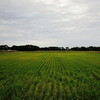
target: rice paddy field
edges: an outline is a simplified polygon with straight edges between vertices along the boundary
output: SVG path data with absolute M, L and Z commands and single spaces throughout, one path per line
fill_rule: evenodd
M 54 51 L 56 52 L 0 52 L 0 100 L 100 100 L 100 52 L 58 52 Z

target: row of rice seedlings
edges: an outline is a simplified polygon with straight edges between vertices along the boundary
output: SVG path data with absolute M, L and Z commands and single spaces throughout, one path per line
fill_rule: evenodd
M 38 65 L 36 68 L 38 69 L 34 70 L 33 71 L 34 75 L 37 77 L 34 79 L 33 77 L 33 81 L 38 83 L 34 84 L 35 86 L 36 88 L 37 86 L 36 90 L 37 92 L 38 88 L 37 84 L 39 84 L 42 76 L 43 70 L 46 70 L 44 68 L 46 64 L 46 61 L 43 61 L 43 63 Z M 33 92 L 35 92 L 34 89 Z M 36 73 L 34 73 L 34 72 L 35 72 Z M 37 74 L 38 75 L 36 75 L 36 74 Z
M 84 71 L 79 74 L 77 74 L 77 77 L 75 74 L 76 78 L 80 77 L 80 79 L 81 80 L 83 80 L 79 82 L 85 81 L 84 82 L 90 81 L 89 77 L 86 75 L 88 73 Z M 86 67 L 85 61 L 84 63 L 81 61 L 82 62 L 77 61 L 77 67 L 80 68 L 81 71 L 81 67 L 85 68 L 84 67 L 83 65 L 85 64 Z M 78 73 L 78 71 L 77 70 L 73 71 Z M 89 68 L 88 66 L 90 65 L 88 63 L 87 66 Z M 75 83 L 78 84 L 78 82 Z M 90 73 L 90 68 L 89 71 Z M 81 77 L 79 76 L 83 76 L 82 77 Z M 75 59 L 74 60 L 75 62 Z M 73 64 L 74 64 L 74 63 L 73 62 Z M 75 67 L 76 67 L 76 66 L 75 65 Z M 82 74 L 83 72 L 83 75 Z M 75 79 L 75 78 L 74 77 L 74 79 Z M 78 80 L 79 80 L 79 79 L 78 78 Z M 85 79 L 85 80 L 84 81 L 84 79 Z M 93 83 L 93 82 L 92 81 L 92 83 Z M 86 83 L 85 82 L 85 84 L 86 84 Z M 88 89 L 88 88 L 87 87 L 87 89 Z
M 94 74 L 95 73 L 100 72 L 95 69 L 95 71 L 93 70 L 93 66 L 91 63 L 92 68 L 90 68 L 89 67 L 89 63 L 81 60 L 75 59 L 75 55 L 70 55 L 70 57 L 66 57 L 66 55 L 62 54 L 51 54 L 53 53 L 48 54 L 44 53 L 43 55 L 41 54 L 39 54 L 45 58 L 43 60 L 38 54 L 38 58 L 35 54 L 36 60 L 34 61 L 32 61 L 32 57 L 30 57 L 31 59 L 30 63 L 28 63 L 29 59 L 25 59 L 25 62 L 18 62 L 19 64 L 16 63 L 15 67 L 16 68 L 11 70 L 15 72 L 15 73 L 12 77 L 8 77 L 8 83 L 9 87 L 7 89 L 7 84 L 5 87 L 4 84 L 2 84 L 0 86 L 2 87 L 1 90 L 3 91 L 2 94 L 4 97 L 4 98 L 15 99 L 21 98 L 24 99 L 36 99 L 41 100 L 46 99 L 54 99 L 60 100 L 60 99 L 64 100 L 69 99 L 69 100 L 73 99 L 77 100 L 78 99 L 87 99 L 89 98 L 98 100 L 99 94 L 99 89 L 98 91 L 99 84 L 98 80 L 95 78 L 93 78 L 98 75 L 99 77 L 99 74 Z M 8 66 L 4 66 L 8 71 L 7 74 L 11 75 L 10 71 L 9 70 L 11 69 L 12 65 L 8 70 L 7 67 Z M 91 75 L 91 79 L 90 76 L 88 79 L 87 75 Z M 83 71 L 78 71 L 82 69 L 83 67 Z M 87 70 L 90 72 L 85 72 L 85 70 Z M 91 70 L 89 69 L 92 69 L 92 73 L 91 74 Z M 92 79 L 94 79 L 93 83 L 92 80 Z M 87 68 L 87 69 L 84 68 L 88 67 Z M 11 90 L 11 91 L 9 90 L 10 88 Z M 37 60 L 39 59 L 40 61 Z M 26 77 L 21 77 L 24 76 Z M 53 57 L 54 55 L 54 59 Z M 5 92 L 4 90 L 5 88 Z
M 23 70 L 20 69 L 22 68 L 22 65 L 24 65 L 24 64 L 22 64 L 20 66 L 18 64 L 15 67 L 17 66 L 17 68 L 14 69 L 15 71 L 17 71 L 17 73 L 14 74 L 12 79 L 16 78 L 16 76 L 18 77 L 18 79 L 20 79 L 20 77 L 18 76 L 19 74 L 17 74 L 18 72 L 22 74 L 22 72 Z M 9 79 L 11 84 L 14 84 L 12 83 L 13 81 L 11 82 L 11 76 L 10 76 L 10 79 L 8 78 L 7 79 Z M 19 68 L 21 66 L 21 68 Z M 6 83 L 8 83 L 7 81 Z M 18 66 L 19 66 L 19 67 Z M 17 74 L 17 75 L 16 74 Z M 17 81 L 18 81 L 18 80 Z M 6 89 L 5 89 L 6 90 Z

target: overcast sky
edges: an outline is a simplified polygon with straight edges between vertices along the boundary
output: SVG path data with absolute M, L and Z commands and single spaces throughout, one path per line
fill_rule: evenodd
M 0 0 L 0 44 L 6 44 L 11 46 L 14 45 L 31 44 L 41 46 L 62 46 L 66 47 L 67 46 L 71 47 L 76 46 L 92 46 L 90 45 L 96 46 L 100 46 L 100 0 Z

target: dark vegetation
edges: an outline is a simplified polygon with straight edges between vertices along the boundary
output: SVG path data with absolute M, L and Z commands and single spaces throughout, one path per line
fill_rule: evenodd
M 62 47 L 54 47 L 56 46 L 48 47 L 41 47 L 33 45 L 22 45 L 18 46 L 14 45 L 11 47 L 10 47 L 7 45 L 0 45 L 0 49 L 1 51 L 4 50 L 11 50 L 24 51 L 39 51 L 37 50 L 44 51 L 54 50 L 58 50 L 62 51 L 66 50 L 69 51 L 67 50 L 76 51 L 100 51 L 100 47 L 96 47 L 92 46 L 86 47 L 82 46 L 84 47 L 75 47 L 71 48 L 67 47 L 66 48 Z

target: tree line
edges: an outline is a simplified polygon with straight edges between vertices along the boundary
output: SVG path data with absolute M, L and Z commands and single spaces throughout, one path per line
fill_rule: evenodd
M 100 47 L 91 46 L 87 47 L 81 46 L 83 47 L 71 47 L 73 48 L 65 47 L 58 47 L 54 46 L 48 47 L 41 47 L 33 45 L 22 45 L 18 46 L 14 45 L 10 47 L 11 46 L 5 45 L 0 45 L 0 51 L 11 50 L 24 51 L 51 51 L 49 50 L 58 51 L 56 50 L 63 51 L 100 51 Z

